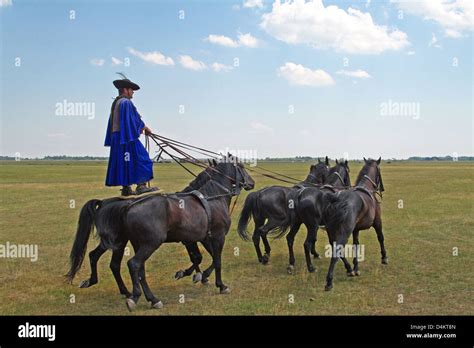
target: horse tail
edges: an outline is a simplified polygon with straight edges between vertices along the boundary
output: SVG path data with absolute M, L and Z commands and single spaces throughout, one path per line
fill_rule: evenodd
M 258 214 L 258 204 L 257 200 L 258 198 L 259 192 L 251 192 L 246 198 L 244 205 L 239 218 L 238 224 L 237 231 L 240 237 L 244 240 L 249 240 L 247 229 L 248 224 L 250 220 L 252 214 Z
M 286 213 L 286 217 L 282 224 L 269 232 L 269 234 L 273 236 L 274 239 L 279 239 L 286 235 L 297 219 L 297 213 L 296 211 L 298 207 L 300 190 L 291 189 L 288 195 L 285 203 Z
M 91 233 L 94 227 L 94 223 L 96 212 L 101 205 L 102 201 L 97 199 L 91 199 L 82 208 L 80 213 L 75 240 L 70 255 L 70 268 L 66 276 L 69 282 L 71 282 L 80 268 L 83 262 L 87 247 L 87 244 Z
M 347 200 L 341 197 L 331 193 L 326 193 L 325 198 L 327 205 L 324 214 L 324 218 L 326 226 L 328 233 L 334 230 L 337 234 L 337 229 L 339 229 L 345 221 L 348 213 L 348 205 Z
M 126 217 L 128 210 L 132 205 L 129 200 L 121 200 L 104 206 L 102 211 L 96 222 L 97 234 L 105 248 L 115 250 L 120 245 L 122 241 L 120 237 L 123 230 Z

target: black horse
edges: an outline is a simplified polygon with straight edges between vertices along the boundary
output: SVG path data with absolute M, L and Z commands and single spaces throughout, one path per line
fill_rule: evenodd
M 129 240 L 136 248 L 136 254 L 127 262 L 133 285 L 132 296 L 128 297 L 126 303 L 129 310 L 133 310 L 141 295 L 140 284 L 147 300 L 151 303 L 153 308 L 162 308 L 162 302 L 153 295 L 147 283 L 145 273 L 145 261 L 164 243 L 176 242 L 195 243 L 200 241 L 210 246 L 216 275 L 216 285 L 223 294 L 229 292 L 229 288 L 221 281 L 221 255 L 226 235 L 230 227 L 229 207 L 232 195 L 241 188 L 248 190 L 254 188 L 254 182 L 241 163 L 235 163 L 235 158 L 228 158 L 223 167 L 212 172 L 211 178 L 204 186 L 190 194 L 158 195 L 149 196 L 125 207 L 112 204 L 103 207 L 95 222 L 98 234 L 105 246 L 109 249 L 121 249 L 125 239 Z
M 342 191 L 338 195 L 328 211 L 326 218 L 326 227 L 328 234 L 330 244 L 332 248 L 332 256 L 326 280 L 325 290 L 331 290 L 333 286 L 333 274 L 335 265 L 338 259 L 343 252 L 349 237 L 352 233 L 355 253 L 353 261 L 354 265 L 354 270 L 352 271 L 345 257 L 341 257 L 345 264 L 348 275 L 360 275 L 358 267 L 358 259 L 359 231 L 374 227 L 380 245 L 382 264 L 388 264 L 388 259 L 384 244 L 384 236 L 382 230 L 381 209 L 380 204 L 376 197 L 376 193 L 380 194 L 384 191 L 384 187 L 379 166 L 381 161 L 381 157 L 377 160 L 367 160 L 364 158 L 365 163 L 358 176 L 356 182 L 356 186 L 350 190 Z
M 86 249 L 87 239 L 81 239 L 80 236 L 86 236 L 82 231 L 85 228 L 92 227 L 96 215 L 101 213 L 99 207 L 103 207 L 109 204 L 113 204 L 125 207 L 134 201 L 141 198 L 132 196 L 126 199 L 118 197 L 102 200 L 92 200 L 86 203 L 81 210 L 78 227 L 78 231 L 70 257 L 71 262 L 70 269 L 66 276 L 69 282 L 71 282 L 80 268 L 84 259 Z M 119 293 L 129 298 L 131 295 L 124 283 L 120 272 L 121 264 L 128 239 L 121 247 L 113 250 L 110 264 L 110 268 L 113 274 L 119 289 Z M 107 251 L 107 247 L 101 242 L 96 248 L 89 253 L 91 274 L 89 278 L 81 282 L 79 288 L 88 288 L 98 283 L 97 264 L 102 255 Z M 216 160 L 209 160 L 209 166 L 199 174 L 196 177 L 189 185 L 180 192 L 190 192 L 199 188 L 209 181 L 212 170 L 218 166 Z M 192 261 L 197 257 L 193 247 L 185 244 Z M 76 254 L 79 249 L 83 254 Z
M 237 231 L 244 240 L 249 240 L 247 228 L 250 219 L 252 216 L 255 224 L 252 238 L 257 255 L 258 261 L 263 264 L 267 264 L 270 257 L 271 248 L 267 238 L 269 232 L 280 228 L 287 220 L 288 209 L 287 202 L 289 193 L 293 187 L 275 186 L 270 186 L 249 194 L 246 199 L 241 213 L 239 219 Z M 310 166 L 310 171 L 305 180 L 295 186 L 302 187 L 320 185 L 325 181 L 328 174 L 329 159 L 326 155 L 325 162 L 321 162 L 318 158 L 318 164 L 314 164 Z M 265 249 L 265 253 L 263 256 L 260 247 L 260 238 L 262 239 Z M 311 252 L 316 257 L 320 257 L 313 246 Z
M 315 272 L 310 255 L 311 248 L 313 248 L 317 239 L 317 233 L 319 226 L 324 225 L 323 217 L 324 213 L 324 208 L 334 199 L 324 193 L 334 193 L 347 188 L 351 186 L 348 162 L 346 161 L 339 163 L 336 159 L 336 165 L 329 170 L 329 174 L 323 186 L 319 187 L 307 187 L 295 188 L 288 194 L 288 207 L 290 207 L 287 221 L 287 225 L 283 226 L 277 238 L 283 236 L 290 229 L 286 237 L 289 251 L 289 265 L 287 270 L 290 275 L 294 272 L 295 257 L 293 249 L 294 239 L 300 228 L 301 224 L 304 224 L 307 230 L 307 236 L 304 245 L 304 250 L 308 272 Z

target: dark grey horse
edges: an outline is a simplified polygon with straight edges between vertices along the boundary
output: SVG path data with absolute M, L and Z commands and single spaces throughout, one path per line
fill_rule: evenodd
M 279 228 L 287 221 L 288 209 L 287 202 L 289 193 L 293 187 L 275 186 L 269 186 L 249 194 L 246 199 L 240 216 L 237 230 L 240 236 L 245 240 L 249 240 L 247 231 L 247 227 L 251 217 L 253 218 L 255 225 L 252 238 L 257 255 L 258 261 L 263 264 L 267 264 L 270 257 L 271 248 L 267 238 L 269 232 Z M 328 174 L 329 158 L 326 156 L 324 164 L 318 158 L 318 163 L 310 166 L 310 171 L 305 180 L 298 184 L 297 187 L 320 185 L 325 181 Z M 260 248 L 260 239 L 262 239 L 265 249 L 263 256 Z M 315 257 L 319 257 L 313 245 L 312 253 Z

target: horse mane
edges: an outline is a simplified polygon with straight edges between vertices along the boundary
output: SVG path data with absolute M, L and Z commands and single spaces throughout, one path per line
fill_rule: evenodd
M 377 161 L 369 158 L 360 171 L 356 180 L 356 183 L 359 183 L 364 177 L 364 175 L 368 175 L 371 167 L 373 166 L 371 165 Z

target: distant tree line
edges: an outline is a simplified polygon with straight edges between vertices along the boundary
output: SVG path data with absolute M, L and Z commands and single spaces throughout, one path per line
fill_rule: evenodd
M 425 157 L 417 156 L 413 156 L 406 159 L 398 159 L 392 158 L 383 160 L 388 161 L 455 161 L 474 161 L 474 156 L 459 156 L 457 159 L 452 156 L 431 156 Z M 25 158 L 21 157 L 21 160 L 43 160 L 47 161 L 62 160 L 71 160 L 69 161 L 78 160 L 88 161 L 99 160 L 108 160 L 108 157 L 94 156 L 73 156 L 60 155 L 56 156 L 46 156 L 42 158 Z M 317 161 L 318 159 L 317 157 L 305 156 L 295 156 L 297 157 L 292 157 L 274 158 L 268 157 L 259 160 L 267 161 L 294 162 L 300 162 Z M 16 160 L 16 158 L 11 156 L 0 156 L 0 160 Z M 173 161 L 168 159 L 160 159 L 160 162 L 168 163 Z M 325 156 L 318 158 L 323 160 Z

